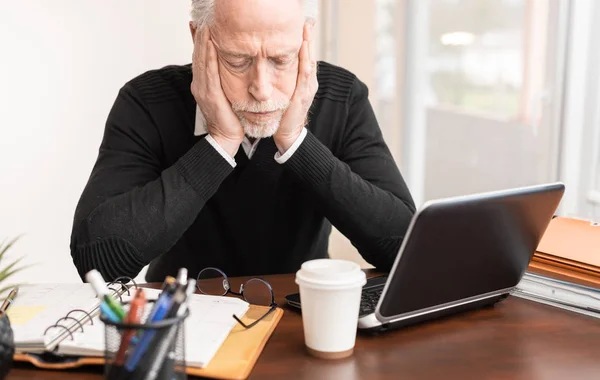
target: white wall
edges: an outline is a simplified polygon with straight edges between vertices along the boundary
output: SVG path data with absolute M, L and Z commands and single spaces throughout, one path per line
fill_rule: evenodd
M 560 212 L 566 216 L 600 221 L 600 200 L 594 192 L 598 190 L 599 183 L 595 183 L 600 176 L 600 151 L 600 82 L 600 52 L 596 49 L 597 41 L 596 37 L 600 31 L 600 25 L 596 21 L 600 15 L 600 3 L 593 0 L 582 0 L 572 3 L 570 40 L 566 78 L 563 125 L 560 179 L 567 185 Z
M 189 0 L 105 0 L 101 1 L 44 0 L 2 1 L 0 7 L 0 239 L 23 235 L 9 257 L 25 256 L 24 263 L 32 266 L 14 277 L 13 282 L 63 282 L 80 281 L 70 256 L 69 241 L 75 207 L 96 158 L 106 118 L 119 88 L 129 79 L 147 70 L 170 64 L 182 64 L 191 61 L 192 46 L 188 28 Z

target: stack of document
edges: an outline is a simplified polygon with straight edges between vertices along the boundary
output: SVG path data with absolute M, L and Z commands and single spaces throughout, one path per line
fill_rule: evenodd
M 600 318 L 600 289 L 585 286 L 527 272 L 521 281 L 513 291 L 512 295 L 564 309 L 598 318 Z
M 542 269 L 552 270 L 552 267 L 559 268 L 563 268 L 576 273 L 582 273 L 594 277 L 600 277 L 600 224 L 585 220 L 561 217 L 555 217 L 550 223 L 534 255 L 532 264 L 539 263 L 549 266 Z

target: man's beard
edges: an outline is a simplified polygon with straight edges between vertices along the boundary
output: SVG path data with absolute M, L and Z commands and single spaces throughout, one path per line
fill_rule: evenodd
M 275 134 L 279 127 L 281 119 L 286 109 L 289 107 L 290 101 L 286 100 L 276 101 L 270 100 L 263 102 L 235 102 L 231 105 L 234 112 L 237 116 L 247 136 L 253 138 L 262 138 L 269 137 Z M 243 115 L 243 112 L 275 112 L 272 118 L 265 120 L 250 120 Z

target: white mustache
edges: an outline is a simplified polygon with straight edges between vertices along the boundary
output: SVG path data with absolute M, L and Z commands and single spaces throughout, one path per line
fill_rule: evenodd
M 234 112 L 242 112 L 263 113 L 270 112 L 287 109 L 289 107 L 290 101 L 286 100 L 278 101 L 274 101 L 270 100 L 263 102 L 235 102 L 231 105 Z

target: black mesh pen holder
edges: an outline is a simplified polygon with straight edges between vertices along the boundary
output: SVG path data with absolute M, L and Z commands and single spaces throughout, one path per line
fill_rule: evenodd
M 170 379 L 178 380 L 187 379 L 185 359 L 184 321 L 189 316 L 189 309 L 181 316 L 168 318 L 155 322 L 147 322 L 148 313 L 154 302 L 149 300 L 146 304 L 145 311 L 140 322 L 136 324 L 110 321 L 103 313 L 99 318 L 105 324 L 105 360 L 104 373 L 106 379 L 117 380 L 157 380 Z M 124 303 L 123 307 L 127 313 L 129 309 L 129 303 Z

